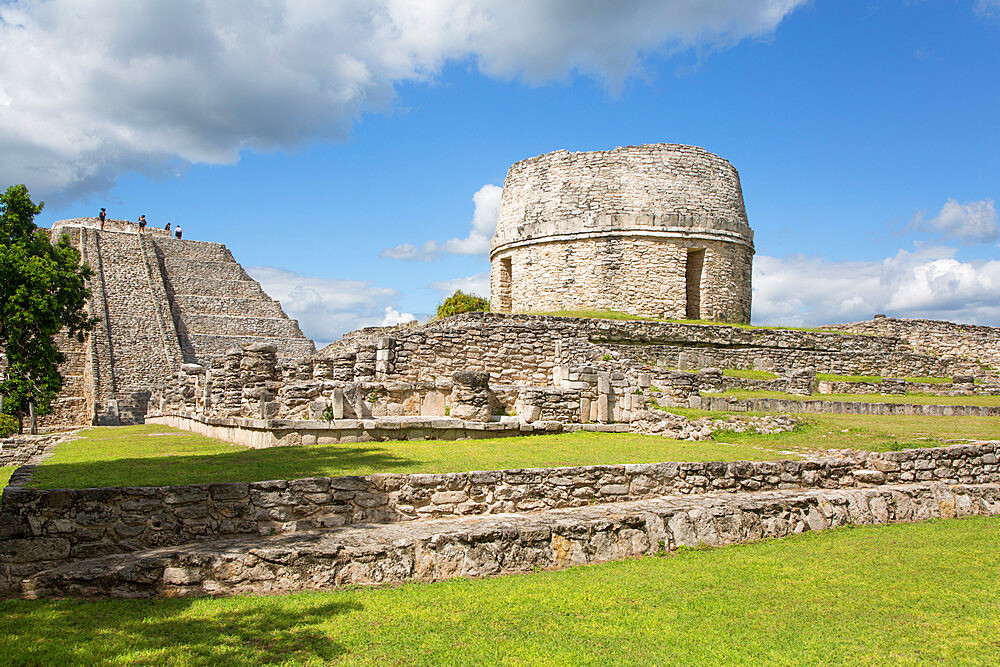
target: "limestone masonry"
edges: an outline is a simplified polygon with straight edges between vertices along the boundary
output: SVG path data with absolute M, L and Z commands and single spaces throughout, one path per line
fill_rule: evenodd
M 1000 329 L 888 317 L 812 330 L 537 315 L 518 311 L 617 310 L 645 316 L 748 322 L 753 244 L 737 173 L 728 162 L 697 147 L 657 144 L 590 153 L 556 152 L 516 163 L 507 175 L 491 256 L 493 309 L 417 324 L 354 331 L 319 351 L 221 244 L 172 239 L 167 232 L 122 221 L 72 220 L 56 222 L 51 234 L 67 234 L 96 273 L 88 309 L 100 323 L 82 344 L 63 339 L 65 387 L 47 425 L 159 422 L 252 447 L 351 443 L 378 440 L 458 439 L 572 432 L 638 433 L 695 441 L 721 430 L 772 434 L 796 428 L 798 420 L 790 415 L 720 415 L 724 411 L 998 417 L 1000 406 L 824 401 L 823 394 L 1000 394 Z M 393 474 L 158 487 L 63 489 L 28 489 L 33 472 L 72 432 L 0 439 L 0 465 L 18 465 L 0 501 L 0 596 L 179 596 L 288 591 L 520 572 L 658 553 L 689 546 L 730 544 L 844 526 L 1000 514 L 1000 442 L 986 442 L 884 453 L 832 451 L 794 461 L 676 462 L 423 474 Z M 736 399 L 725 392 L 736 389 L 769 390 L 793 395 Z M 657 408 L 680 406 L 711 410 L 714 415 L 694 419 Z
M 594 152 L 559 151 L 518 162 L 511 167 L 505 179 L 496 231 L 491 244 L 491 305 L 496 312 L 546 312 L 568 310 L 618 310 L 641 316 L 750 322 L 753 233 L 748 224 L 738 173 L 729 162 L 698 147 L 669 144 L 651 144 Z
M 66 382 L 53 414 L 41 420 L 41 424 L 142 423 L 150 393 L 185 364 L 206 364 L 225 355 L 227 350 L 262 341 L 272 343 L 281 358 L 302 358 L 314 353 L 314 345 L 234 259 L 223 244 L 170 238 L 168 231 L 148 228 L 140 235 L 137 223 L 109 220 L 102 231 L 96 218 L 56 221 L 51 235 L 67 234 L 96 274 L 89 284 L 93 294 L 87 308 L 100 322 L 84 343 L 63 339 L 62 348 L 68 359 L 61 368 Z

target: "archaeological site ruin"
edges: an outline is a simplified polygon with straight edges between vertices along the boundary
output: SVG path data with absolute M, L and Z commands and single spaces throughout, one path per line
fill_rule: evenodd
M 738 173 L 726 160 L 695 146 L 656 144 L 580 153 L 560 151 L 517 162 L 505 178 L 496 231 L 491 247 L 491 306 L 497 312 L 537 312 L 575 310 L 614 310 L 649 317 L 750 323 L 753 233 L 748 224 Z
M 581 153 L 559 151 L 514 163 L 506 178 L 491 251 L 491 309 L 418 324 L 357 330 L 319 351 L 221 244 L 182 240 L 123 221 L 67 220 L 56 223 L 51 234 L 68 234 L 95 272 L 89 309 L 101 322 L 82 344 L 64 340 L 66 388 L 42 427 L 158 423 L 256 448 L 391 440 L 460 439 L 581 431 L 646 433 L 687 440 L 707 439 L 715 429 L 732 428 L 771 433 L 795 427 L 788 416 L 687 418 L 660 408 L 678 407 L 735 413 L 841 412 L 862 414 L 1000 417 L 1000 407 L 906 402 L 907 392 L 953 396 L 1000 394 L 1000 328 L 887 317 L 808 330 L 750 326 L 753 243 L 738 174 L 727 161 L 699 147 L 657 144 Z M 859 453 L 802 461 L 620 465 L 419 475 L 396 474 L 169 487 L 60 490 L 29 489 L 31 465 L 18 469 L 3 497 L 0 519 L 0 590 L 22 595 L 192 595 L 289 590 L 501 573 L 622 558 L 685 545 L 726 544 L 836 526 L 1000 513 L 1000 444 L 986 442 L 899 452 Z M 38 462 L 48 440 L 0 444 L 0 466 Z M 609 319 L 542 314 L 564 311 L 620 311 L 637 319 Z M 898 394 L 899 402 L 828 400 L 831 394 Z M 730 398 L 734 389 L 766 390 L 802 398 Z M 763 371 L 754 379 L 730 371 Z

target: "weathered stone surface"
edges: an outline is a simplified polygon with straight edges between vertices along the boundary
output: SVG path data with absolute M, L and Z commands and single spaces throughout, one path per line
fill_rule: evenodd
M 195 391 L 188 397 L 203 405 L 211 402 L 213 360 L 224 358 L 227 348 L 252 343 L 269 347 L 284 359 L 302 358 L 314 353 L 314 345 L 242 268 L 222 244 L 174 239 L 162 229 L 147 228 L 141 233 L 136 223 L 108 219 L 103 230 L 95 218 L 56 221 L 52 235 L 67 235 L 84 260 L 98 270 L 90 283 L 92 298 L 87 308 L 100 322 L 83 344 L 61 337 L 60 346 L 67 358 L 60 370 L 66 380 L 53 414 L 39 420 L 43 426 L 100 423 L 104 424 L 141 423 L 149 407 L 150 395 L 179 374 L 192 380 L 177 385 L 180 393 Z M 217 386 L 216 397 L 221 400 L 225 386 Z
M 809 530 L 825 530 L 842 526 L 914 521 L 932 518 L 1000 514 L 1000 485 L 952 486 L 930 483 L 853 489 L 792 490 L 644 500 L 524 514 L 504 514 L 319 530 L 267 538 L 243 538 L 164 548 L 132 554 L 106 556 L 61 566 L 27 577 L 18 591 L 26 597 L 51 596 L 117 597 L 180 596 L 283 592 L 502 574 L 628 558 L 688 546 L 718 546 L 780 537 Z
M 718 491 L 751 492 L 792 488 L 843 488 L 933 480 L 950 484 L 1000 484 L 1000 467 L 997 463 L 998 442 L 797 461 L 769 462 L 695 462 L 507 470 L 441 474 L 394 474 L 184 486 L 63 490 L 8 488 L 0 503 L 0 565 L 34 561 L 18 553 L 47 554 L 36 567 L 51 567 L 54 560 L 74 560 L 94 554 L 140 550 L 232 535 L 267 535 L 299 531 L 313 527 L 354 525 L 367 522 L 402 522 L 425 518 L 579 507 L 595 501 L 639 500 L 668 495 L 699 495 Z M 52 539 L 68 545 L 66 549 L 51 549 Z
M 520 161 L 511 167 L 505 180 L 497 226 L 491 246 L 491 304 L 500 312 L 550 311 L 591 309 L 620 310 L 645 316 L 748 322 L 750 315 L 750 269 L 753 253 L 753 237 L 747 221 L 738 174 L 729 162 L 698 147 L 667 144 L 651 144 L 604 151 L 575 153 L 560 151 Z

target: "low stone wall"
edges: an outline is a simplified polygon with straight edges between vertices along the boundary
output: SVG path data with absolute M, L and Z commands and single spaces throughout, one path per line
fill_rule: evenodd
M 688 400 L 687 406 L 696 409 L 719 411 L 744 412 L 821 413 L 880 415 L 952 416 L 970 416 L 993 417 L 1000 416 L 1000 406 L 982 406 L 940 405 L 900 403 L 879 403 L 856 401 L 805 400 L 765 398 L 738 399 L 727 396 L 706 396 L 692 395 Z
M 968 484 L 1000 483 L 999 442 L 808 461 L 752 462 L 700 462 L 591 466 L 436 474 L 395 474 L 183 486 L 47 490 L 8 487 L 0 506 L 0 590 L 33 573 L 69 561 L 230 536 L 275 534 L 319 527 L 398 522 L 421 518 L 477 515 L 577 507 L 594 503 L 644 499 L 673 494 L 699 494 L 721 491 L 743 492 L 796 488 L 837 488 L 926 481 Z
M 366 525 L 334 531 L 318 531 L 265 538 L 239 538 L 116 556 L 57 568 L 26 579 L 19 592 L 26 597 L 55 596 L 115 597 L 184 596 L 281 592 L 494 575 L 624 559 L 676 550 L 680 547 L 720 546 L 854 525 L 873 525 L 970 516 L 1000 515 L 1000 488 L 996 485 L 955 486 L 927 483 L 873 488 L 722 494 L 613 503 L 530 514 L 455 518 L 382 525 Z
M 336 419 L 332 421 L 203 417 L 199 415 L 168 414 L 147 418 L 146 423 L 162 424 L 257 449 L 277 446 L 351 443 L 396 440 L 453 440 L 491 438 L 542 433 L 557 433 L 565 430 L 563 423 L 552 421 L 538 421 L 528 424 L 516 418 L 487 422 L 468 421 L 449 417 L 381 417 L 370 419 Z M 622 430 L 628 431 L 627 425 L 622 425 Z
M 55 445 L 69 438 L 72 435 L 63 431 L 39 435 L 18 435 L 7 438 L 0 439 L 0 466 L 4 467 L 11 466 L 21 466 L 27 464 L 36 463 L 51 455 L 54 450 Z

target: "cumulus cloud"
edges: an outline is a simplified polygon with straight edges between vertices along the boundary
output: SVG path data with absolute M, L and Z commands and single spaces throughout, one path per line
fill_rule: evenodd
M 418 318 L 410 313 L 403 313 L 390 306 L 385 306 L 385 313 L 380 326 L 393 326 L 414 321 Z
M 993 199 L 985 199 L 962 204 L 949 197 L 936 217 L 926 219 L 922 212 L 916 215 L 911 226 L 915 229 L 938 234 L 943 238 L 948 238 L 967 243 L 991 243 L 1000 238 L 1000 228 Z
M 431 80 L 447 61 L 471 58 L 486 75 L 538 83 L 576 73 L 603 79 L 613 87 L 638 70 L 647 54 L 730 47 L 743 39 L 769 36 L 789 13 L 808 0 L 628 0 L 621 2 L 474 0 L 344 0 L 322 3 L 305 0 L 147 0 L 16 0 L 0 6 L 0 182 L 26 182 L 39 196 L 65 199 L 108 188 L 123 171 L 174 173 L 193 163 L 227 164 L 237 161 L 241 152 L 292 148 L 314 139 L 342 139 L 362 113 L 386 109 L 399 82 Z
M 382 250 L 379 256 L 394 259 L 431 261 L 441 253 L 472 255 L 484 255 L 488 253 L 491 239 L 496 227 L 502 189 L 496 185 L 485 184 L 472 196 L 475 207 L 469 235 L 465 238 L 453 238 L 441 243 L 433 240 L 425 242 L 419 247 L 406 243 Z
M 399 294 L 395 289 L 377 286 L 368 281 L 333 279 L 305 276 L 280 268 L 265 266 L 246 267 L 251 276 L 258 281 L 270 296 L 279 301 L 287 314 L 298 321 L 305 335 L 312 338 L 320 348 L 349 331 L 368 326 L 388 326 L 416 319 L 414 315 L 400 312 L 396 304 Z
M 874 313 L 947 320 L 977 324 L 1000 325 L 1000 260 L 961 261 L 955 258 L 955 248 L 937 246 L 908 251 L 900 250 L 895 256 L 873 262 L 836 262 L 798 255 L 779 258 L 764 256 L 755 257 L 753 274 L 753 321 L 762 324 L 811 325 L 869 319 Z
M 487 271 L 470 276 L 442 281 L 435 282 L 431 284 L 432 289 L 440 291 L 443 297 L 449 296 L 457 290 L 487 298 L 490 296 L 490 273 Z

